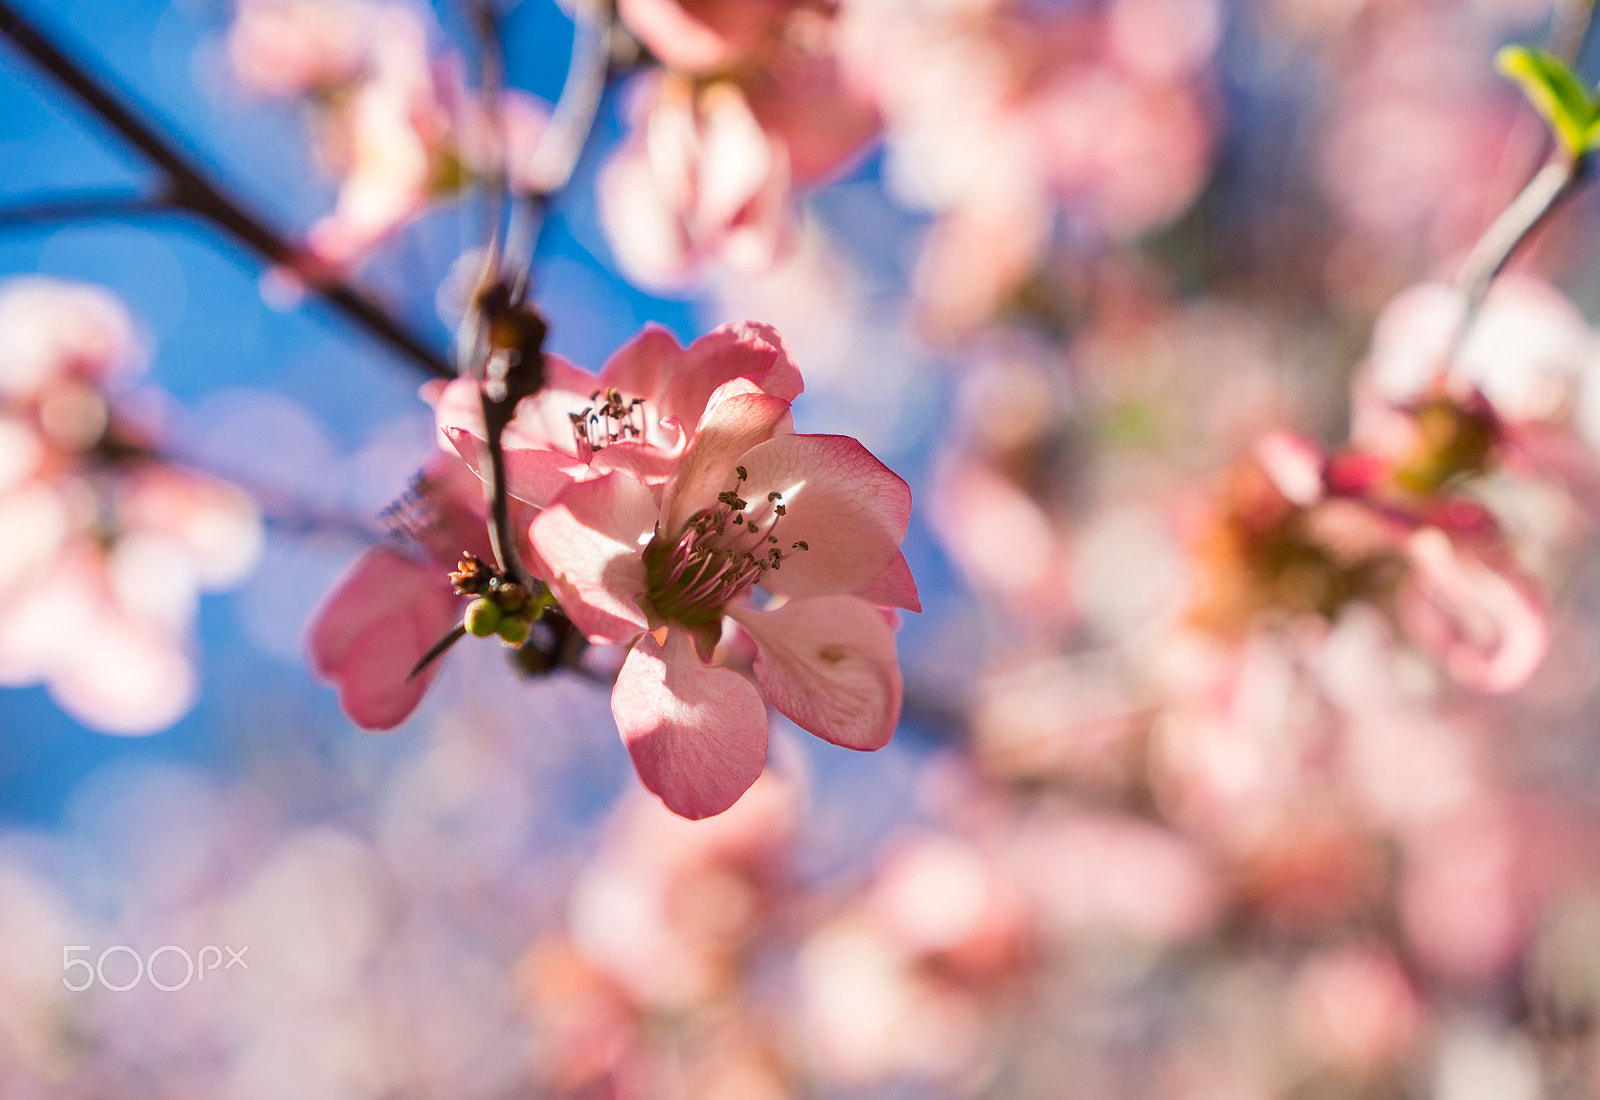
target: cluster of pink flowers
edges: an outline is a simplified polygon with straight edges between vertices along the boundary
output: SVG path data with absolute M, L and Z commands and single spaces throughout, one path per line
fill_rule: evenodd
M 116 298 L 96 287 L 33 277 L 0 283 L 0 524 L 7 533 L 0 550 L 0 684 L 44 683 L 63 708 L 88 726 L 114 733 L 147 733 L 169 726 L 192 706 L 197 691 L 191 636 L 199 590 L 232 584 L 252 566 L 261 539 L 256 511 L 248 497 L 230 485 L 162 459 L 110 397 L 144 366 L 134 322 Z
M 631 134 L 605 168 L 598 193 L 609 241 L 623 271 L 643 285 L 667 289 L 695 282 L 719 265 L 747 273 L 767 268 L 793 248 L 799 228 L 790 191 L 835 173 L 862 149 L 878 129 L 876 108 L 845 83 L 836 53 L 836 14 L 831 5 L 807 0 L 704 0 L 630 0 L 619 5 L 620 20 L 663 66 L 635 83 Z
M 612 710 L 642 779 L 673 811 L 696 819 L 726 811 L 763 771 L 767 750 L 766 700 L 804 729 L 842 746 L 869 751 L 888 743 L 900 714 L 901 682 L 895 655 L 893 608 L 920 610 L 915 584 L 899 547 L 910 517 L 910 493 L 904 482 L 849 437 L 793 434 L 790 406 L 803 384 L 789 348 L 770 326 L 746 323 L 724 326 L 684 349 L 664 330 L 649 328 L 615 355 L 597 379 L 552 356 L 546 362 L 544 388 L 523 401 L 503 438 L 509 495 L 527 512 L 527 561 L 573 625 L 592 643 L 630 646 L 612 694 Z M 339 683 L 345 708 L 362 726 L 390 728 L 411 712 L 427 682 L 404 677 L 451 622 L 447 561 L 482 544 L 482 518 L 455 487 L 468 466 L 435 461 L 419 498 L 427 516 L 419 561 L 384 547 L 365 555 L 319 614 L 310 642 L 318 671 Z M 440 429 L 469 466 L 484 476 L 485 450 L 476 384 L 462 379 L 433 392 Z
M 938 219 L 919 259 L 917 292 L 926 322 L 941 333 L 963 333 L 990 319 L 1045 258 L 1060 209 L 1070 232 L 1092 241 L 1127 241 L 1171 222 L 1190 205 L 1209 175 L 1214 124 L 1209 60 L 1221 29 L 1222 7 L 1209 1 L 1114 0 L 1102 5 L 1042 5 L 1004 1 L 952 4 L 897 0 L 849 0 L 841 6 L 842 57 L 853 85 L 865 89 L 884 115 L 889 184 L 903 200 L 933 211 Z
M 319 259 L 338 266 L 356 262 L 431 203 L 460 193 L 476 177 L 499 165 L 518 187 L 538 185 L 535 150 L 547 116 L 544 107 L 525 93 L 507 90 L 492 107 L 465 87 L 458 59 L 430 55 L 427 26 L 416 10 L 402 4 L 360 0 L 242 0 L 227 42 L 234 69 L 244 86 L 262 95 L 303 98 L 311 112 L 320 155 L 341 180 L 336 209 L 311 227 L 309 245 Z
M 1600 1094 L 1600 867 L 1594 735 L 1600 344 L 1559 264 L 1594 235 L 1577 204 L 1524 270 L 1496 277 L 1481 304 L 1445 281 L 1517 175 L 1511 99 L 1484 59 L 1547 0 L 1073 0 L 617 0 L 616 17 L 656 64 L 630 79 L 633 127 L 598 175 L 598 206 L 623 273 L 650 287 L 682 288 L 719 269 L 773 297 L 807 364 L 807 401 L 856 423 L 862 438 L 795 433 L 802 379 L 792 346 L 768 323 L 729 323 L 687 345 L 649 325 L 594 373 L 551 355 L 500 439 L 512 547 L 532 585 L 490 550 L 483 382 L 430 383 L 432 447 L 384 542 L 363 551 L 314 616 L 309 657 L 357 725 L 394 729 L 440 692 L 403 740 L 303 762 L 303 773 L 344 792 L 338 825 L 288 826 L 270 783 L 226 794 L 169 781 L 117 817 L 140 853 L 110 928 L 60 901 L 0 835 L 0 934 L 37 949 L 1 961 L 0 1078 L 30 1086 L 262 1095 L 627 1097 L 978 1096 L 1518 1098 Z M 0 550 L 0 679 L 43 676 L 75 714 L 93 715 L 81 677 L 184 651 L 168 589 L 174 562 L 210 560 L 179 505 L 210 484 L 141 450 L 102 396 L 135 345 L 125 318 L 91 293 L 33 286 L 0 292 L 0 527 L 48 537 Z M 350 167 L 348 230 L 361 247 L 481 167 L 459 84 L 429 60 L 420 22 L 375 0 L 242 0 L 233 45 L 240 76 L 264 93 L 305 95 Z M 70 1034 L 34 1021 L 78 1018 L 44 959 L 78 922 L 103 935 L 158 934 L 164 920 L 248 938 L 271 962 L 241 994 L 94 1000 Z M 866 445 L 898 464 L 932 450 L 928 520 L 955 574 L 914 646 L 897 651 L 898 614 L 922 607 L 904 552 L 911 491 Z M 845 222 L 894 201 L 927 212 L 835 252 L 803 223 L 794 192 L 842 170 L 881 134 L 885 197 L 854 183 L 826 213 Z M 602 815 L 622 753 L 593 733 L 614 723 L 639 779 Z M 1224 98 L 1241 106 L 1224 173 L 1208 182 Z M 494 636 L 526 671 L 576 671 L 514 681 L 479 661 Z M 929 736 L 868 758 L 831 751 L 885 747 L 907 708 Z
M 938 216 L 920 259 L 918 292 L 926 322 L 944 334 L 965 332 L 992 317 L 1045 258 L 1060 208 L 1075 232 L 1120 242 L 1166 225 L 1187 209 L 1209 172 L 1212 124 L 1209 61 L 1222 21 L 1219 6 L 1158 0 L 1114 0 L 1101 10 L 997 2 L 957 5 L 880 0 L 741 3 L 638 0 L 620 6 L 621 17 L 666 69 L 642 78 L 632 134 L 607 169 L 600 193 L 609 236 L 623 270 L 646 285 L 669 286 L 693 280 L 714 260 L 744 271 L 770 266 L 796 239 L 790 188 L 816 181 L 847 161 L 883 125 L 889 182 L 899 198 Z

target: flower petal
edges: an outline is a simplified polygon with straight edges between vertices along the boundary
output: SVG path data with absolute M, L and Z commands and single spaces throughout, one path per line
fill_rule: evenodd
M 566 487 L 583 476 L 587 464 L 580 459 L 557 450 L 504 445 L 507 491 L 510 496 L 538 507 L 544 507 Z M 446 437 L 474 474 L 487 481 L 489 467 L 488 444 L 479 436 L 463 428 L 452 426 L 444 429 Z
M 659 402 L 659 394 L 664 378 L 670 378 L 679 370 L 684 351 L 673 334 L 662 325 L 651 323 L 614 353 L 601 370 L 596 385 L 620 390 L 625 395 L 642 397 Z M 651 410 L 653 415 L 665 415 L 666 409 Z M 698 419 L 700 409 L 696 410 L 690 419 Z
M 438 668 L 437 662 L 408 683 L 405 678 L 423 654 L 460 620 L 460 602 L 435 566 L 421 563 L 385 545 L 366 551 L 315 614 L 306 646 L 316 675 L 337 685 L 343 710 L 356 724 L 368 729 L 391 729 L 405 719 L 418 703 Z
M 625 661 L 612 693 L 612 712 L 643 783 L 675 813 L 693 820 L 707 817 L 726 811 L 760 775 L 767 755 L 767 712 L 754 685 L 732 669 L 708 667 L 700 662 L 687 632 L 668 628 L 664 650 L 651 634 L 641 637 Z
M 777 709 L 809 732 L 842 747 L 865 751 L 881 748 L 891 739 L 900 714 L 902 687 L 893 634 L 880 612 L 867 602 L 847 595 L 796 599 L 773 611 L 765 612 L 735 605 L 727 611 L 754 639 L 758 648 L 753 670 L 764 691 Z
M 738 377 L 750 378 L 765 392 L 791 401 L 803 391 L 804 386 L 792 349 L 776 328 L 762 322 L 742 321 L 724 324 L 692 344 L 688 351 L 686 369 L 673 379 L 674 391 L 703 392 L 707 398 L 722 383 Z M 681 402 L 687 409 L 693 402 L 686 398 Z M 687 419 L 698 418 L 699 408 Z
M 920 613 L 922 608 L 916 583 L 903 553 L 898 553 L 890 565 L 870 581 L 851 594 L 880 607 L 892 607 Z
M 1539 590 L 1509 563 L 1493 560 L 1503 555 L 1484 556 L 1432 526 L 1414 533 L 1407 548 L 1413 569 L 1397 597 L 1401 623 L 1413 642 L 1440 662 L 1455 681 L 1472 690 L 1495 693 L 1513 690 L 1527 681 L 1542 660 L 1550 641 L 1549 611 Z
M 763 392 L 792 401 L 804 388 L 793 354 L 783 337 L 770 325 L 749 321 L 724 324 L 683 350 L 668 330 L 652 324 L 615 354 L 602 371 L 599 383 L 647 399 L 649 414 L 655 418 L 673 417 L 685 424 L 699 423 L 713 394 L 724 384 L 740 377 L 752 381 Z
M 761 444 L 737 459 L 749 475 L 740 493 L 751 501 L 763 501 L 769 492 L 782 492 L 786 513 L 774 530 L 786 555 L 780 569 L 768 571 L 761 582 L 772 592 L 795 597 L 848 594 L 870 583 L 893 564 L 909 522 L 911 499 L 908 486 L 852 437 L 819 435 L 784 435 Z M 794 544 L 803 541 L 809 549 L 790 551 Z
M 652 532 L 659 512 L 651 487 L 621 468 L 595 479 L 572 484 L 530 523 L 529 536 L 536 559 L 535 570 L 547 580 L 569 618 L 591 641 L 616 644 L 625 643 L 648 628 L 646 617 L 636 600 L 648 590 L 641 548 Z
M 717 388 L 710 398 L 682 462 L 667 483 L 663 495 L 663 529 L 669 538 L 679 534 L 692 514 L 715 505 L 718 493 L 732 485 L 739 458 L 754 447 L 791 428 L 790 402 L 763 392 L 749 379 L 734 379 Z
M 198 677 L 179 639 L 149 623 L 114 614 L 100 617 L 93 632 L 79 641 L 66 661 L 53 672 L 47 684 L 52 698 L 79 722 L 101 732 L 122 735 L 143 735 L 169 728 L 192 706 L 198 694 Z

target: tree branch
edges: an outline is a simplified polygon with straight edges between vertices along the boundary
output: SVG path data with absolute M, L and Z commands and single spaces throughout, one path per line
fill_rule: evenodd
M 0 229 L 23 226 L 46 225 L 54 223 L 102 220 L 115 220 L 144 215 L 155 215 L 174 212 L 171 203 L 161 196 L 150 196 L 122 191 L 92 192 L 25 200 L 0 208 Z
M 207 219 L 270 262 L 290 269 L 355 324 L 427 372 L 440 377 L 455 377 L 450 365 L 371 298 L 326 270 L 324 266 L 222 193 L 188 157 L 139 116 L 150 112 L 129 107 L 133 97 L 90 76 L 78 64 L 55 48 L 6 0 L 0 0 L 0 32 L 77 98 L 107 126 L 157 166 L 165 174 L 168 205 Z
M 1464 331 L 1480 306 L 1492 281 L 1533 233 L 1576 189 L 1586 176 L 1588 161 L 1586 157 L 1574 158 L 1558 152 L 1533 178 L 1487 229 L 1472 250 L 1457 277 L 1456 284 L 1466 298 L 1466 312 L 1461 326 Z
M 558 103 L 535 149 L 530 173 L 537 189 L 532 194 L 514 194 L 511 220 L 507 235 L 503 269 L 519 295 L 525 294 L 528 272 L 543 224 L 544 209 L 551 197 L 567 187 L 592 131 L 607 81 L 612 74 L 611 55 L 612 25 L 611 0 L 577 0 L 574 9 L 574 39 L 570 64 Z

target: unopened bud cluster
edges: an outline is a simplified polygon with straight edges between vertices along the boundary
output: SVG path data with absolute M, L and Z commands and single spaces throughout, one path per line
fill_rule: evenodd
M 462 624 L 468 633 L 478 637 L 498 636 L 508 645 L 519 646 L 527 640 L 531 625 L 542 613 L 543 607 L 523 585 L 501 575 L 470 553 L 464 553 L 456 571 L 449 576 L 457 594 L 478 596 L 466 608 Z

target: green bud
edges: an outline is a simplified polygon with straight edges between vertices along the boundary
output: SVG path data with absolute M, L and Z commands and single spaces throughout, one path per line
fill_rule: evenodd
M 478 598 L 469 604 L 464 615 L 463 624 L 468 632 L 478 637 L 488 637 L 494 635 L 500 627 L 503 619 L 503 613 L 497 604 L 486 598 Z
M 530 632 L 530 625 L 527 619 L 520 616 L 509 616 L 502 619 L 498 627 L 498 634 L 508 645 L 519 646 L 527 640 Z

